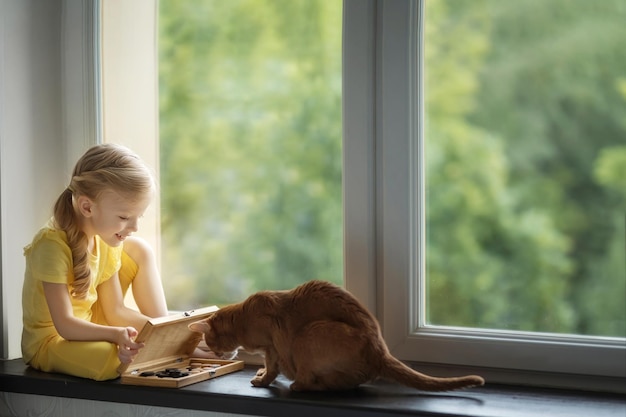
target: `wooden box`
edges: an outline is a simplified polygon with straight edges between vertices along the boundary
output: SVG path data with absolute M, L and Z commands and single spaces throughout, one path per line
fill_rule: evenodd
M 136 338 L 136 342 L 142 342 L 146 345 L 141 349 L 131 364 L 122 364 L 118 370 L 121 375 L 121 383 L 125 384 L 164 387 L 181 387 L 237 371 L 243 369 L 245 362 L 237 360 L 222 360 L 190 357 L 202 339 L 202 334 L 188 330 L 188 324 L 206 318 L 219 309 L 215 305 L 173 316 L 152 319 L 147 322 Z

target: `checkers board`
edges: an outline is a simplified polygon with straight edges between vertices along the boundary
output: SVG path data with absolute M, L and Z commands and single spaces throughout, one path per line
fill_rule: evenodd
M 215 305 L 179 314 L 149 320 L 134 340 L 145 343 L 131 364 L 122 364 L 118 369 L 123 384 L 178 388 L 217 377 L 243 369 L 245 362 L 238 360 L 222 360 L 191 357 L 202 338 L 202 334 L 188 329 L 188 325 L 208 317 L 219 309 Z

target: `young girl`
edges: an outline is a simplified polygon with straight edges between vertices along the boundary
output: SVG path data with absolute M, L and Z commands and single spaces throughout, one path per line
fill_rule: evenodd
M 93 146 L 77 162 L 69 185 L 57 199 L 52 220 L 37 233 L 31 244 L 25 248 L 26 266 L 23 294 L 23 318 L 22 353 L 25 362 L 39 370 L 64 373 L 97 380 L 105 380 L 118 377 L 117 369 L 120 363 L 130 363 L 142 345 L 133 340 L 148 318 L 167 315 L 167 307 L 154 257 L 149 247 L 142 241 L 131 236 L 138 228 L 138 222 L 155 194 L 155 184 L 150 171 L 138 157 L 127 148 L 112 143 Z M 130 285 L 140 312 L 124 306 L 124 295 Z

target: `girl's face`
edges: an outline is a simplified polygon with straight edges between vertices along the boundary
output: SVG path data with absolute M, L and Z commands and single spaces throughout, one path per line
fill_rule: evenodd
M 88 235 L 99 235 L 102 240 L 110 246 L 114 247 L 118 246 L 129 236 L 138 230 L 138 221 L 142 217 L 150 202 L 152 196 L 148 196 L 138 199 L 129 199 L 118 193 L 112 190 L 106 190 L 100 196 L 96 202 L 91 201 L 90 209 L 88 212 L 86 225 L 88 230 L 84 230 Z

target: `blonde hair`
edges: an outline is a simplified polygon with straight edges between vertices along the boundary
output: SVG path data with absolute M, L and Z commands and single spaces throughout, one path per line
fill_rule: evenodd
M 106 190 L 111 190 L 131 199 L 137 199 L 149 195 L 155 188 L 153 176 L 151 172 L 138 156 L 129 149 L 120 145 L 108 143 L 94 146 L 88 149 L 75 165 L 69 185 L 58 198 L 54 206 L 53 222 L 55 227 L 65 232 L 72 255 L 74 280 L 70 283 L 73 297 L 85 298 L 91 283 L 91 272 L 88 260 L 88 240 L 86 235 L 79 227 L 77 211 L 74 205 L 78 197 L 85 196 L 94 201 Z

